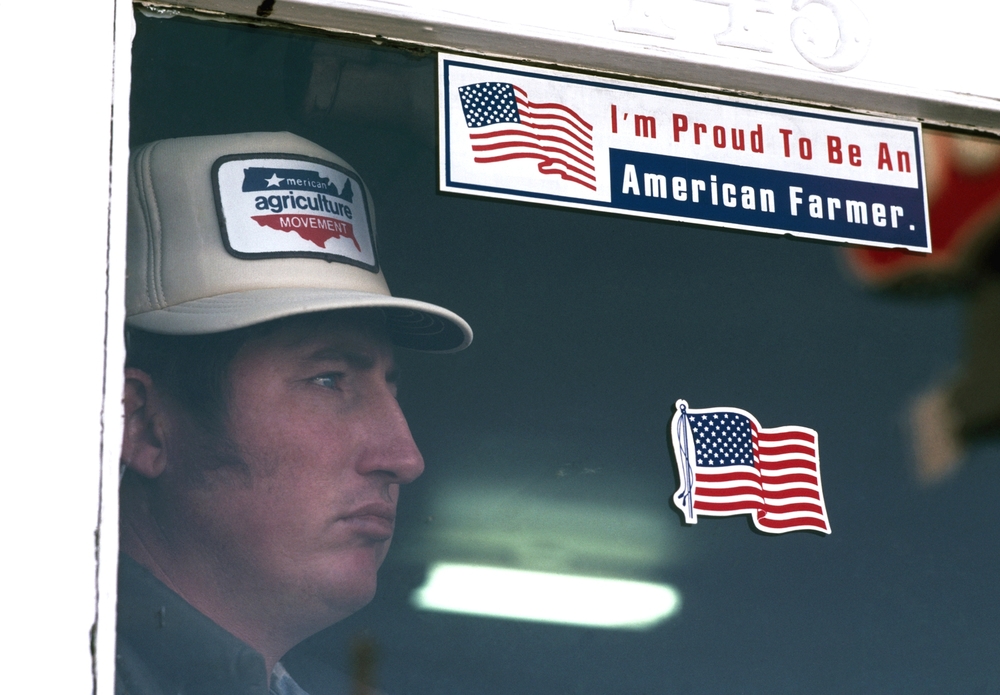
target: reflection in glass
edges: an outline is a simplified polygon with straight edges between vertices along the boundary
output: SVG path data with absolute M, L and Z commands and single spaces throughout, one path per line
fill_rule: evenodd
M 419 609 L 461 613 L 473 615 L 592 627 L 644 629 L 654 626 L 675 614 L 680 606 L 680 596 L 673 586 L 609 578 L 579 576 L 470 565 L 443 563 L 434 566 L 428 574 L 427 582 L 412 595 L 412 604 Z

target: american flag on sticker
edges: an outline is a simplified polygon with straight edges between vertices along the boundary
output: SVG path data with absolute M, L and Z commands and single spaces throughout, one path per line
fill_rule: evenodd
M 554 175 L 596 191 L 596 172 L 594 163 L 591 125 L 572 109 L 560 103 L 536 103 L 529 100 L 527 92 L 513 83 L 484 82 L 462 86 L 458 90 L 475 157 L 476 163 L 490 163 L 521 159 L 539 159 L 537 169 L 542 174 Z
M 696 523 L 698 515 L 719 516 L 750 514 L 756 528 L 766 533 L 783 533 L 801 529 L 831 533 L 819 474 L 818 432 L 809 428 L 794 426 L 763 429 L 751 413 L 735 408 L 690 409 L 685 400 L 678 400 L 671 424 L 671 434 L 681 485 L 673 498 L 675 504 L 684 514 L 686 523 Z

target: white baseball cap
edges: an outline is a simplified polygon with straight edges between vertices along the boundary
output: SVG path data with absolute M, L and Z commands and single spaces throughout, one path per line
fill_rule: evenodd
M 399 346 L 435 352 L 453 352 L 467 347 L 473 338 L 471 328 L 461 317 L 439 306 L 391 295 L 378 263 L 374 214 L 368 190 L 351 166 L 334 154 L 299 136 L 285 132 L 191 137 L 151 142 L 133 152 L 130 164 L 126 298 L 127 325 L 156 333 L 195 334 L 222 332 L 296 314 L 351 308 L 380 308 L 385 313 L 391 340 Z

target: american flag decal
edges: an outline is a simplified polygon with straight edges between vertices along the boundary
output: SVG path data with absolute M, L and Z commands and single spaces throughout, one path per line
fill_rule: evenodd
M 498 82 L 483 82 L 459 87 L 458 91 L 467 126 L 471 131 L 470 136 L 475 163 L 488 163 L 522 159 L 538 159 L 537 170 L 543 174 L 553 174 L 596 192 L 596 180 L 592 140 L 593 127 L 571 108 L 558 103 L 536 103 L 529 100 L 527 92 L 514 84 Z
M 673 498 L 675 504 L 684 514 L 686 523 L 696 523 L 698 515 L 723 516 L 750 514 L 756 528 L 766 533 L 782 533 L 798 530 L 809 530 L 830 533 L 830 526 L 824 501 L 820 476 L 817 432 L 809 428 L 794 426 L 763 429 L 751 413 L 735 408 L 690 409 L 685 400 L 678 400 L 671 424 L 671 434 L 681 485 Z

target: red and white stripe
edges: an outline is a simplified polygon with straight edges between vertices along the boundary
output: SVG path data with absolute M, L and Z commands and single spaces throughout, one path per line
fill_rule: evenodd
M 830 529 L 820 479 L 817 433 L 811 429 L 792 426 L 758 430 L 751 422 L 755 459 L 760 472 L 764 506 L 755 519 L 755 524 L 763 530 L 774 532 L 810 529 L 829 533 Z

